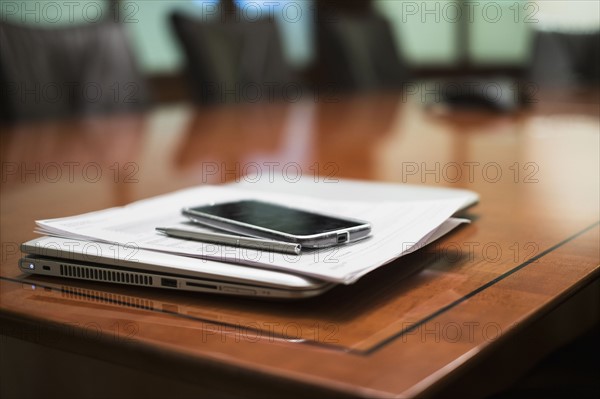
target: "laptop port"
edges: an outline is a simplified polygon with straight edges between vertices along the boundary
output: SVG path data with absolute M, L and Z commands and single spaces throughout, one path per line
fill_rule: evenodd
M 204 288 L 209 289 L 217 290 L 218 287 L 215 285 L 204 284 L 191 282 L 186 282 L 186 285 L 192 287 Z
M 165 278 L 161 278 L 161 285 L 165 287 L 177 288 L 177 281 L 174 279 Z

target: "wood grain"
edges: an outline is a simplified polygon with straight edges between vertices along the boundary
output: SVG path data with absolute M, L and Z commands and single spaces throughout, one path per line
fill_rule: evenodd
M 539 346 L 548 351 L 598 318 L 598 308 L 588 304 L 566 319 L 554 310 L 585 296 L 577 295 L 599 279 L 599 108 L 553 97 L 515 115 L 471 114 L 440 115 L 426 109 L 418 99 L 393 94 L 350 97 L 335 103 L 255 104 L 199 110 L 182 106 L 158 109 L 147 114 L 2 127 L 1 242 L 1 309 L 3 334 L 153 372 L 166 372 L 159 365 L 144 359 L 167 355 L 172 371 L 188 366 L 213 376 L 235 371 L 246 376 L 247 393 L 261 395 L 274 385 L 289 393 L 325 392 L 356 396 L 414 396 L 441 392 L 460 376 L 467 375 L 499 349 L 517 351 Z M 482 196 L 479 204 L 467 212 L 473 222 L 438 242 L 373 273 L 351 286 L 336 288 L 319 298 L 289 303 L 200 295 L 26 276 L 17 270 L 18 244 L 34 237 L 34 220 L 76 214 L 114 206 L 193 185 L 235 181 L 257 164 L 267 174 L 270 168 L 297 170 L 320 181 L 350 178 L 473 189 Z M 544 335 L 537 343 L 520 341 L 538 320 L 546 320 Z M 196 385 L 212 384 L 207 377 L 194 380 Z M 225 384 L 222 392 L 238 392 Z M 513 362 L 526 365 L 526 359 L 514 358 Z

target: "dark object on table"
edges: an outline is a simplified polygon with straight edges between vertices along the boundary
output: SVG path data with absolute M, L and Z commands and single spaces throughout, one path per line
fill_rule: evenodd
M 429 106 L 439 106 L 449 108 L 453 110 L 486 110 L 496 112 L 513 112 L 517 110 L 522 106 L 526 104 L 526 99 L 524 98 L 518 82 L 514 80 L 502 77 L 496 78 L 484 78 L 475 77 L 471 78 L 463 78 L 456 80 L 450 80 L 442 82 L 438 82 L 439 94 L 435 103 L 430 103 Z

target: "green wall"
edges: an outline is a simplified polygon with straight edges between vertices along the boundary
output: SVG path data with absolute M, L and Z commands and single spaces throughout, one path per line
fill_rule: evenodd
M 473 64 L 496 64 L 513 65 L 525 62 L 530 46 L 530 40 L 533 24 L 526 21 L 529 14 L 526 8 L 535 3 L 518 0 L 502 1 L 481 0 L 468 2 L 452 1 L 415 1 L 393 0 L 375 0 L 375 7 L 382 15 L 386 16 L 393 25 L 399 49 L 407 61 L 413 64 L 422 66 L 433 65 L 453 65 L 459 61 L 461 52 L 465 52 Z M 469 42 L 467 49 L 460 49 L 460 31 L 466 27 L 469 33 Z

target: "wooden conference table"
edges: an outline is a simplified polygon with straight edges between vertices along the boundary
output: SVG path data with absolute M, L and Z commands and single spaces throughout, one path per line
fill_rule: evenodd
M 599 115 L 597 94 L 549 98 L 513 115 L 459 113 L 451 117 L 424 108 L 419 99 L 400 95 L 368 95 L 339 100 L 286 104 L 253 104 L 195 110 L 188 106 L 172 106 L 135 116 L 98 117 L 71 121 L 36 123 L 2 128 L 1 253 L 2 392 L 48 396 L 180 397 L 205 394 L 272 397 L 318 395 L 385 397 L 485 395 L 506 387 L 546 354 L 598 323 L 599 229 Z M 193 185 L 234 181 L 257 165 L 266 173 L 284 168 L 292 175 L 298 171 L 320 182 L 344 178 L 464 188 L 480 193 L 480 203 L 465 214 L 474 221 L 432 245 L 369 275 L 352 286 L 336 288 L 318 298 L 295 302 L 273 302 L 25 276 L 18 270 L 19 244 L 34 237 L 34 220 L 72 215 L 119 205 Z

